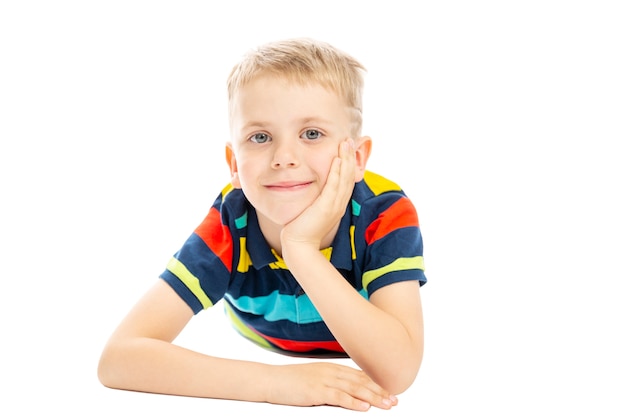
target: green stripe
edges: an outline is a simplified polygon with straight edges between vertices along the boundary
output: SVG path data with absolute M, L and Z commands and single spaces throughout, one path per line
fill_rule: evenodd
M 224 308 L 227 316 L 231 321 L 232 326 L 241 334 L 245 337 L 254 342 L 264 347 L 269 348 L 271 347 L 271 344 L 244 324 L 233 310 L 228 304 L 229 303 L 224 303 Z
M 406 270 L 419 269 L 424 270 L 424 264 L 422 255 L 410 258 L 398 258 L 391 263 L 375 270 L 368 271 L 363 274 L 362 281 L 363 288 L 366 290 L 370 283 L 381 276 L 390 272 Z
M 202 289 L 199 281 L 177 258 L 171 258 L 171 259 L 167 266 L 167 269 L 179 278 L 198 299 L 202 305 L 204 309 L 211 307 L 213 303 Z

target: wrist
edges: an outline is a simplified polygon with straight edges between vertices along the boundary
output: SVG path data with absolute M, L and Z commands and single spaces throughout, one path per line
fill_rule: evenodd
M 292 268 L 297 266 L 300 261 L 309 261 L 319 254 L 320 254 L 319 243 L 302 241 L 291 241 L 288 239 L 281 239 L 281 245 L 282 253 L 281 255 L 285 263 L 293 273 Z
M 259 384 L 261 396 L 261 402 L 276 403 L 276 390 L 275 383 L 276 377 L 275 375 L 277 371 L 277 365 L 270 365 L 268 364 L 263 374 L 263 377 Z

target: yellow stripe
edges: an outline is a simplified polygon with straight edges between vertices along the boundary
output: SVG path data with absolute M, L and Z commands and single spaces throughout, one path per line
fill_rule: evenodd
M 249 268 L 252 264 L 252 262 L 246 248 L 246 237 L 240 237 L 240 255 L 238 264 L 237 271 L 243 273 L 247 272 Z
M 270 264 L 268 265 L 272 269 L 288 269 L 287 265 L 286 264 L 280 255 L 273 249 L 271 250 L 275 257 L 276 257 L 277 261 Z M 332 253 L 332 247 L 328 247 L 319 251 L 324 255 L 326 259 L 330 261 L 330 260 Z
M 355 260 L 356 258 L 356 254 L 354 237 L 355 227 L 356 226 L 352 225 L 350 227 L 350 237 L 352 256 L 352 260 Z
M 330 261 L 332 253 L 332 247 L 329 247 L 321 250 L 320 251 L 325 257 L 328 261 Z
M 198 278 L 193 275 L 177 258 L 171 258 L 167 266 L 167 269 L 179 278 L 198 299 L 201 303 L 204 309 L 211 307 L 213 303 L 202 289 L 199 282 Z
M 223 188 L 221 192 L 222 200 L 224 199 L 226 195 L 234 189 L 235 188 L 231 185 L 233 184 L 229 184 Z
M 269 265 L 271 269 L 288 269 L 288 268 L 281 256 L 273 249 L 271 249 L 272 254 L 276 257 L 276 262 L 270 263 Z
M 267 341 L 247 327 L 232 310 L 232 309 L 228 303 L 224 303 L 226 315 L 230 319 L 231 323 L 236 330 L 245 337 L 262 346 L 268 348 L 272 347 Z
M 384 192 L 391 191 L 400 191 L 401 187 L 397 184 L 377 174 L 375 174 L 367 170 L 364 174 L 364 179 L 366 183 L 375 195 L 379 195 Z
M 365 272 L 362 278 L 362 284 L 364 289 L 367 289 L 370 283 L 379 277 L 389 272 L 405 270 L 418 269 L 424 270 L 424 264 L 422 255 L 410 258 L 399 258 L 387 265 L 377 269 Z

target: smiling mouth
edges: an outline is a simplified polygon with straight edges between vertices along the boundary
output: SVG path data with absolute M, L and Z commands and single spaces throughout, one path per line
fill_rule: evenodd
M 308 187 L 313 182 L 285 182 L 283 183 L 279 183 L 266 185 L 265 187 L 270 190 L 275 191 L 286 191 L 284 192 L 292 191 L 296 191 L 301 190 Z

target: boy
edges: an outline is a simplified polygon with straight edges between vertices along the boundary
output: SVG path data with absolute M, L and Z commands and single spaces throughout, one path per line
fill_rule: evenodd
M 358 61 L 329 45 L 307 39 L 294 39 L 267 44 L 248 54 L 231 72 L 228 83 L 231 142 L 226 144 L 226 156 L 232 183 L 222 191 L 204 220 L 169 263 L 165 272 L 116 329 L 103 351 L 98 370 L 100 381 L 108 387 L 181 395 L 269 402 L 294 405 L 334 405 L 356 410 L 366 410 L 371 406 L 388 409 L 397 404 L 395 395 L 409 388 L 418 373 L 423 353 L 423 329 L 419 287 L 427 281 L 423 273 L 422 242 L 415 208 L 397 185 L 365 169 L 373 140 L 361 135 L 362 67 Z M 193 315 L 223 299 L 228 316 L 242 335 L 267 348 L 286 353 L 317 357 L 347 354 L 361 369 L 325 362 L 280 366 L 212 357 L 171 344 Z

